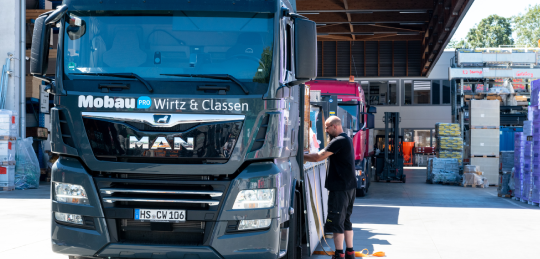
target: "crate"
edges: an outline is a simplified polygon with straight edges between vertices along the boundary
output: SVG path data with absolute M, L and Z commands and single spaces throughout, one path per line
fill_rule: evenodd
M 488 180 L 490 186 L 491 185 L 497 185 L 499 181 L 499 158 L 492 157 L 485 158 L 471 157 L 470 165 L 471 164 L 472 165 L 479 166 L 481 171 L 483 172 L 483 176 Z
M 471 156 L 494 156 L 498 157 L 499 153 L 500 138 L 500 134 L 499 129 L 471 129 L 470 132 L 470 144 L 469 142 Z
M 14 186 L 15 176 L 15 166 L 0 166 L 0 187 L 10 189 Z
M 40 97 L 40 85 L 42 84 L 42 80 L 36 78 L 32 76 L 27 75 L 26 78 L 26 98 L 34 98 L 39 99 Z
M 47 128 L 39 127 L 27 127 L 26 130 L 26 137 L 33 137 L 34 139 L 43 140 L 47 140 L 48 138 L 48 133 L 49 133 Z
M 471 100 L 470 117 L 470 127 L 477 126 L 483 126 L 481 127 L 493 126 L 500 127 L 500 102 L 495 100 Z

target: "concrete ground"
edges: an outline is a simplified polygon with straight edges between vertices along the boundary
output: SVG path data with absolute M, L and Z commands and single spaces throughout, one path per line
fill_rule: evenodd
M 537 248 L 537 241 L 540 234 L 540 208 L 497 196 L 496 188 L 492 187 L 485 189 L 443 185 L 425 184 L 425 169 L 406 169 L 407 183 L 372 183 L 368 195 L 363 198 L 357 198 L 352 219 L 355 234 L 354 247 L 357 251 L 366 248 L 370 251 L 384 251 L 388 258 L 402 259 L 469 258 L 479 259 L 510 258 L 540 258 L 540 252 Z M 49 185 L 42 185 L 39 189 L 8 192 L 0 192 L 0 258 L 15 258 L 66 259 L 66 256 L 54 254 L 50 247 L 50 216 Z M 313 255 L 314 259 L 329 257 L 321 255 Z M 333 246 L 333 240 L 328 240 L 329 244 Z
M 407 183 L 372 183 L 367 196 L 356 200 L 352 218 L 354 233 L 354 250 L 366 248 L 370 251 L 384 251 L 388 258 L 405 259 L 430 259 L 441 258 L 445 259 L 462 258 L 486 259 L 507 258 L 540 258 L 540 252 L 537 248 L 540 232 L 540 224 L 536 224 L 540 217 L 540 208 L 506 198 L 497 198 L 497 187 L 477 188 L 432 184 L 425 184 L 426 176 L 425 169 L 406 169 Z M 333 240 L 327 241 L 333 248 Z M 317 259 L 328 256 L 313 256 Z M 322 250 L 319 246 L 317 250 Z

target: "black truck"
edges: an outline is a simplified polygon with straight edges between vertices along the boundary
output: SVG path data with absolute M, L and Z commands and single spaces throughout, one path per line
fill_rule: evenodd
M 305 100 L 303 83 L 316 77 L 316 24 L 295 12 L 295 1 L 279 0 L 65 0 L 57 9 L 37 17 L 33 36 L 30 68 L 32 75 L 48 82 L 47 91 L 55 95 L 52 111 L 52 151 L 60 155 L 52 170 L 52 186 L 51 239 L 54 252 L 80 258 L 299 258 L 303 247 L 313 249 L 322 234 L 320 229 L 324 208 L 312 208 L 311 198 L 323 202 L 322 182 L 319 175 L 315 187 L 321 192 L 309 193 L 304 180 L 305 172 L 302 159 L 304 122 L 303 107 Z M 51 30 L 56 27 L 59 31 L 55 76 L 46 74 Z M 312 229 L 314 214 L 317 218 L 317 237 Z

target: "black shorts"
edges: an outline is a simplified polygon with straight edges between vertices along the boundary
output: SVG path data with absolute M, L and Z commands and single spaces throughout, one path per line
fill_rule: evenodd
M 330 191 L 328 199 L 328 214 L 327 219 L 325 225 L 325 233 L 344 233 L 344 231 L 352 230 L 352 224 L 350 220 L 350 217 L 352 213 L 356 195 L 356 190 L 354 187 L 353 189 L 344 191 Z

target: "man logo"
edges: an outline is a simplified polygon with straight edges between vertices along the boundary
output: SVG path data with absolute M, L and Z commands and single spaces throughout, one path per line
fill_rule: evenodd
M 151 104 L 152 102 L 150 98 L 146 96 L 142 96 L 138 98 L 137 103 L 137 108 L 140 109 L 146 109 L 151 107 Z
M 164 124 L 168 124 L 170 120 L 171 116 L 172 115 L 159 115 L 155 114 L 154 116 L 153 114 L 154 120 L 155 123 Z

